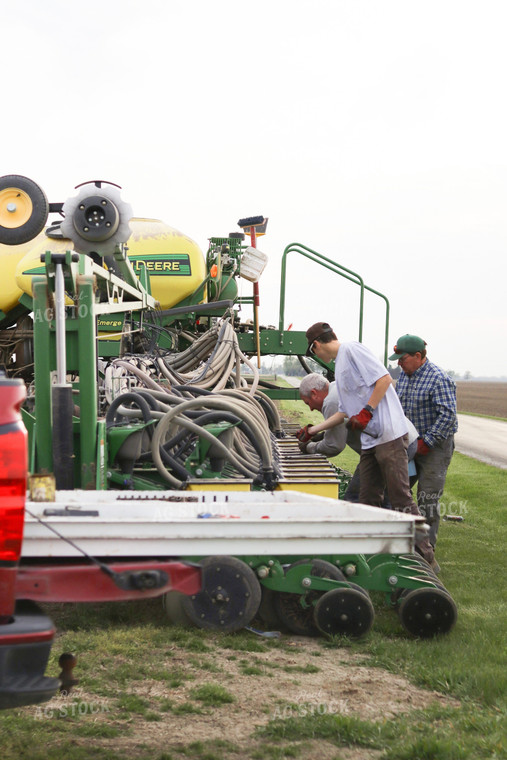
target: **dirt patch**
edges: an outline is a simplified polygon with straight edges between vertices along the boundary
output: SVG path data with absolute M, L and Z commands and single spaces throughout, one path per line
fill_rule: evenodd
M 458 412 L 465 412 L 488 415 L 507 418 L 507 382 L 484 382 L 464 381 L 457 383 L 457 404 Z
M 409 683 L 404 677 L 364 665 L 364 656 L 350 653 L 347 649 L 328 649 L 320 646 L 313 640 L 301 637 L 294 637 L 287 640 L 284 648 L 258 652 L 235 652 L 217 647 L 212 654 L 193 654 L 190 663 L 186 654 L 178 650 L 166 664 L 186 673 L 181 684 L 172 689 L 165 681 L 147 679 L 130 686 L 129 691 L 158 713 L 156 718 L 134 713 L 128 721 L 129 733 L 124 732 L 113 741 L 103 740 L 103 746 L 124 752 L 127 757 L 141 745 L 160 752 L 165 749 L 176 751 L 191 742 L 211 743 L 225 741 L 241 750 L 242 754 L 256 745 L 255 731 L 272 720 L 326 714 L 353 716 L 369 721 L 388 720 L 396 715 L 436 703 L 440 705 L 455 705 L 459 703 L 436 692 L 423 690 Z M 214 704 L 198 699 L 197 689 L 208 684 L 233 699 L 230 703 Z M 311 742 L 298 757 L 336 758 L 337 746 L 319 740 L 316 755 Z M 111 698 L 108 711 L 96 716 L 98 720 L 121 724 L 122 716 L 115 700 Z M 377 757 L 377 753 L 363 750 L 340 750 L 340 756 L 349 760 Z M 81 700 L 93 700 L 93 695 L 76 692 Z M 228 750 L 227 757 L 234 757 L 233 747 Z

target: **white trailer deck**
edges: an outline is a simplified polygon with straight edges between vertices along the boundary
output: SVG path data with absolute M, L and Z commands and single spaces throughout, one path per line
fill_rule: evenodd
M 423 518 L 382 509 L 298 492 L 148 491 L 59 491 L 52 502 L 27 501 L 22 558 L 81 557 L 80 551 L 54 533 L 53 529 L 91 555 L 101 557 L 184 557 L 222 555 L 282 556 L 287 555 L 314 556 L 326 554 L 406 554 L 414 551 L 415 530 L 423 529 Z

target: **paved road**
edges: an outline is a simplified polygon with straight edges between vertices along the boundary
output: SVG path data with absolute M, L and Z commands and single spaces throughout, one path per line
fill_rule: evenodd
M 455 437 L 456 448 L 459 452 L 500 468 L 507 469 L 507 422 L 487 419 L 470 415 L 459 414 L 458 419 L 458 431 Z M 299 386 L 299 378 L 284 376 L 289 383 L 295 386 Z
M 458 431 L 455 437 L 457 451 L 487 463 L 507 470 L 507 422 L 487 419 L 468 415 L 458 415 Z

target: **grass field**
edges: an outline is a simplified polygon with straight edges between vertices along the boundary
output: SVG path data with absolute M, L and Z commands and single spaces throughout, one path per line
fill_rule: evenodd
M 478 760 L 507 758 L 507 603 L 505 569 L 507 473 L 456 453 L 449 471 L 443 502 L 457 506 L 466 519 L 461 523 L 442 522 L 438 548 L 441 578 L 458 605 L 459 619 L 451 634 L 428 642 L 408 637 L 394 613 L 375 597 L 376 620 L 372 631 L 361 641 L 312 639 L 287 635 L 278 640 L 261 639 L 248 632 L 224 635 L 169 626 L 159 600 L 105 605 L 52 605 L 48 607 L 59 631 L 48 673 L 58 675 L 57 659 L 63 650 L 77 653 L 79 684 L 70 695 L 58 697 L 45 704 L 0 713 L 1 760 L 64 758 L 68 760 L 189 760 L 277 760 L 289 757 L 304 760 Z M 335 460 L 339 466 L 353 470 L 358 456 L 348 449 Z M 284 414 L 300 415 L 300 404 L 286 402 Z

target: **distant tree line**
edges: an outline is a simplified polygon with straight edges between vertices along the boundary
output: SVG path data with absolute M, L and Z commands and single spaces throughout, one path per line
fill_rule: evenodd
M 261 365 L 260 373 L 266 375 L 279 373 L 289 376 L 293 376 L 302 377 L 306 374 L 297 356 L 289 355 L 282 359 L 273 357 L 265 357 Z M 472 373 L 467 370 L 461 375 L 453 370 L 446 370 L 448 375 L 455 381 L 472 379 Z M 388 370 L 392 378 L 395 380 L 400 376 L 401 368 L 397 365 L 389 365 Z M 325 374 L 322 367 L 305 356 L 305 361 L 313 371 Z

